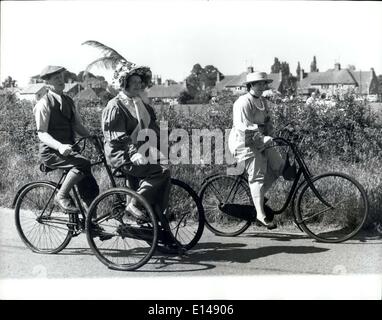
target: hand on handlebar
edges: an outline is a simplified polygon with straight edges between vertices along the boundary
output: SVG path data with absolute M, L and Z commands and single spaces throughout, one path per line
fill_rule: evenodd
M 59 148 L 58 149 L 59 153 L 64 156 L 67 156 L 71 154 L 73 150 L 71 145 L 69 144 L 61 144 Z
M 143 165 L 148 163 L 147 158 L 143 156 L 143 155 L 139 153 L 135 153 L 130 159 L 133 163 L 133 164 L 138 165 Z
M 264 145 L 266 146 L 270 144 L 273 140 L 274 139 L 270 136 L 264 136 L 263 141 Z

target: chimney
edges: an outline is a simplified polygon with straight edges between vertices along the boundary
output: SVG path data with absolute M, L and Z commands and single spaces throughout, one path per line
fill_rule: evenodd
M 165 80 L 165 86 L 168 87 L 170 85 L 169 80 Z
M 254 70 L 253 66 L 249 66 L 247 69 L 247 73 L 253 73 L 254 71 Z
M 282 70 L 280 70 L 279 73 L 280 81 L 282 81 L 283 77 Z
M 340 63 L 335 63 L 335 71 L 340 71 L 341 69 L 341 67 Z

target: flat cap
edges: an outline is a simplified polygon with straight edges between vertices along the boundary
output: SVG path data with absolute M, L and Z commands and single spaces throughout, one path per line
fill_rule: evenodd
M 40 74 L 40 78 L 44 80 L 48 79 L 51 75 L 58 73 L 59 73 L 66 70 L 64 67 L 58 66 L 52 66 L 48 65 L 50 66 L 45 67 Z

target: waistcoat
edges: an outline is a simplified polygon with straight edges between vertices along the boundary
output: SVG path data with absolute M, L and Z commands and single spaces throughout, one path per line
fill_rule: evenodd
M 64 144 L 74 144 L 74 134 L 73 130 L 74 118 L 74 104 L 73 100 L 69 97 L 64 95 L 61 96 L 62 100 L 62 106 L 51 94 L 47 93 L 42 99 L 46 99 L 47 103 L 50 110 L 50 116 L 48 128 L 48 133 L 56 140 Z M 53 149 L 52 149 L 45 144 L 41 142 L 40 145 L 40 154 L 42 158 L 47 156 L 52 153 Z

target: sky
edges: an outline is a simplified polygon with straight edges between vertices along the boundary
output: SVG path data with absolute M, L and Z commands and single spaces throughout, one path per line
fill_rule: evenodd
M 164 1 L 152 1 L 1 1 L 1 63 L 0 70 L 1 82 L 9 75 L 18 81 L 19 86 L 25 86 L 31 76 L 36 75 L 47 65 L 60 65 L 75 73 L 85 69 L 90 62 L 101 56 L 100 50 L 81 44 L 87 40 L 96 40 L 115 49 L 128 60 L 140 65 L 148 65 L 154 74 L 166 79 L 182 81 L 189 75 L 194 64 L 199 63 L 203 66 L 212 64 L 226 75 L 238 74 L 246 70 L 247 66 L 253 65 L 255 70 L 269 72 L 275 57 L 289 63 L 291 72 L 295 74 L 298 60 L 305 71 L 309 71 L 312 58 L 316 56 L 318 68 L 323 72 L 333 67 L 335 62 L 340 62 L 342 67 L 353 65 L 359 70 L 369 70 L 372 66 L 378 74 L 382 74 L 382 2 L 324 1 Z M 105 75 L 108 81 L 112 72 L 93 68 L 92 73 Z

